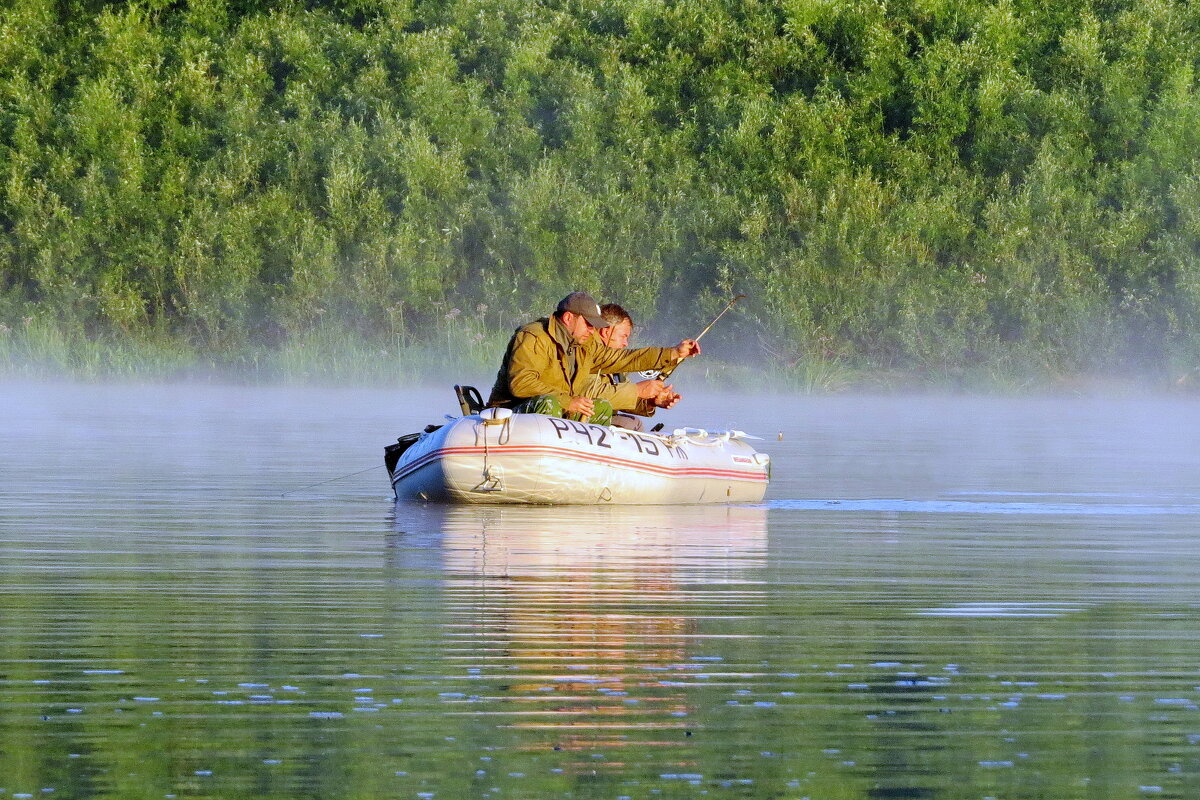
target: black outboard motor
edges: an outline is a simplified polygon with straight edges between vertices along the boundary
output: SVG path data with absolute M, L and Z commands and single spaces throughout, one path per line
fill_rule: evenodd
M 415 443 L 421 435 L 420 433 L 411 433 L 398 438 L 397 442 L 385 446 L 385 465 L 390 476 L 393 474 L 397 463 L 405 451 Z
M 480 394 L 476 387 L 468 385 L 453 385 L 463 416 L 477 414 L 484 409 L 484 403 Z M 397 442 L 385 446 L 385 465 L 391 477 L 394 473 L 396 465 L 406 450 L 414 444 L 423 433 L 411 433 L 398 438 Z M 428 433 L 436 430 L 442 426 L 430 424 L 426 426 L 423 432 Z

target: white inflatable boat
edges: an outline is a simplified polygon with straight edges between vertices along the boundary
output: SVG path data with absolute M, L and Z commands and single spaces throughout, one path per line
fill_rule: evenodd
M 770 475 L 770 458 L 749 445 L 741 431 L 712 432 L 696 429 L 679 429 L 670 434 L 641 433 L 536 414 L 516 414 L 506 409 L 486 409 L 404 437 L 385 449 L 385 461 L 397 499 L 463 503 L 583 504 L 674 504 L 759 502 L 764 496 Z

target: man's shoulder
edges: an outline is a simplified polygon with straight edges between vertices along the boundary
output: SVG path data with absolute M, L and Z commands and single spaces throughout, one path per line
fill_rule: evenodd
M 541 332 L 545 333 L 548 329 L 549 317 L 543 317 L 530 322 L 518 328 L 518 331 L 522 331 Z
M 590 353 L 611 352 L 615 350 L 621 352 L 625 351 L 620 348 L 612 348 L 607 345 L 600 339 L 599 335 L 593 334 L 580 347 Z
M 514 331 L 510 347 L 515 346 L 525 347 L 532 346 L 540 346 L 533 343 L 537 342 L 542 345 L 554 343 L 548 329 L 548 319 L 543 318 L 523 325 Z
M 549 337 L 548 324 L 549 318 L 542 318 L 537 320 L 530 322 L 516 329 L 514 336 L 529 335 L 544 337 Z

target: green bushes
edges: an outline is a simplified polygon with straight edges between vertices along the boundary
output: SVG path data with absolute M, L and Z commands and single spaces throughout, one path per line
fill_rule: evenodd
M 477 331 L 458 337 L 449 310 L 483 307 L 497 338 L 576 286 L 622 302 L 665 338 L 694 332 L 730 291 L 750 293 L 740 324 L 714 331 L 712 352 L 741 358 L 749 341 L 764 359 L 795 365 L 799 385 L 843 384 L 847 368 L 959 381 L 1035 382 L 1070 373 L 1120 370 L 1171 378 L 1200 368 L 1200 229 L 1196 209 L 1200 194 L 1200 13 L 1187 3 L 1074 1 L 1046 6 L 1026 0 L 875 3 L 576 0 L 570 3 L 460 0 L 441 3 L 67 3 L 21 0 L 0 14 L 0 308 L 7 364 L 55 351 L 163 352 L 208 364 L 297 364 L 294 354 L 437 350 L 476 363 Z

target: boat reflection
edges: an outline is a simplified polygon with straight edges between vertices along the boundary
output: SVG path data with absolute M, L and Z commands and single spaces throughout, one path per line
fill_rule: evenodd
M 710 659 L 718 640 L 745 634 L 731 623 L 763 602 L 758 573 L 766 564 L 767 535 L 765 507 L 502 507 L 456 506 L 441 511 L 443 588 L 450 611 L 446 657 L 479 675 L 493 693 L 467 714 L 492 716 L 500 727 L 547 730 L 547 738 L 533 745 L 568 750 L 678 741 L 689 724 L 689 690 L 701 672 L 715 668 Z

